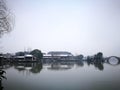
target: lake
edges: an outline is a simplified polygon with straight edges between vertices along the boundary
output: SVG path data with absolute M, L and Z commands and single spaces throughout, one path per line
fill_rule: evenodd
M 120 90 L 120 66 L 119 61 L 110 59 L 110 62 L 98 63 L 89 63 L 85 61 L 66 61 L 52 62 L 34 63 L 19 63 L 5 64 L 3 67 L 6 72 L 7 73 L 3 75 L 8 79 L 3 79 L 1 85 L 2 86 L 4 87 L 3 90 Z

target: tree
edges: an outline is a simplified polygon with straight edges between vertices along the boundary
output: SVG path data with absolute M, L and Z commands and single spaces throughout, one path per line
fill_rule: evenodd
M 76 56 L 78 60 L 79 59 L 82 60 L 84 56 L 81 54 Z
M 12 26 L 13 24 L 11 14 L 7 7 L 7 6 L 4 0 L 0 0 L 0 37 L 5 33 L 10 32 L 12 30 Z M 0 90 L 4 89 L 3 88 L 1 84 L 3 83 L 1 82 L 3 77 L 4 79 L 5 77 L 4 78 L 3 74 L 5 71 L 0 69 Z M 1 62 L 0 61 L 0 63 L 1 63 Z
M 0 0 L 0 37 L 5 33 L 10 32 L 12 29 L 13 25 L 13 21 L 12 14 L 11 14 L 9 9 L 8 9 L 6 4 L 4 0 Z
M 38 59 L 41 59 L 43 56 L 42 52 L 40 50 L 36 49 L 35 49 L 29 53 L 31 54 Z
M 102 59 L 103 57 L 103 53 L 102 52 L 98 52 L 96 56 L 98 60 L 99 59 Z
M 17 51 L 16 56 L 24 56 L 26 54 L 23 52 L 18 52 Z
M 8 79 L 2 74 L 7 73 L 3 70 L 0 70 L 0 90 L 3 90 L 2 81 L 2 79 Z
M 101 52 L 100 52 L 96 54 L 100 57 L 103 57 L 103 53 Z
M 97 62 L 104 62 L 103 57 L 103 53 L 102 52 L 98 52 L 95 56 L 94 54 L 94 61 Z

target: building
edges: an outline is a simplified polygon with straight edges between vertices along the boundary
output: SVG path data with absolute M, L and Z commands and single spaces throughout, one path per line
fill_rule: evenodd
M 15 56 L 15 61 L 34 61 L 36 59 L 32 56 L 34 55 L 28 54 L 26 54 L 22 56 Z
M 69 52 L 63 51 L 51 51 L 46 54 L 43 54 L 43 59 L 53 59 L 66 60 L 71 58 L 72 57 L 74 56 Z
M 62 51 L 52 51 L 47 53 L 49 54 L 47 55 L 56 56 L 60 56 L 63 57 L 61 56 L 65 57 L 69 56 L 73 56 L 70 52 Z

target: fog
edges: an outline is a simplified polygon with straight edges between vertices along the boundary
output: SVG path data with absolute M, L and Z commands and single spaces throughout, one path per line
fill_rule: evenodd
M 120 1 L 118 0 L 6 0 L 8 6 L 15 17 L 15 24 L 14 29 L 11 33 L 7 34 L 4 35 L 0 40 L 0 51 L 5 53 L 8 52 L 13 53 L 19 51 L 28 50 L 32 50 L 36 48 L 40 49 L 43 52 L 54 51 L 68 51 L 74 54 L 75 55 L 79 54 L 88 55 L 92 55 L 100 51 L 104 53 L 105 56 L 110 55 L 115 55 L 120 56 L 120 29 Z

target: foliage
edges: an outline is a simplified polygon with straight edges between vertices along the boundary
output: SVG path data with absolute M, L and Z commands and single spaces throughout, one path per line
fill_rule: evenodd
M 0 70 L 0 80 L 4 79 L 2 78 L 6 79 L 6 77 L 2 75 L 7 72 L 4 72 L 6 71 Z
M 82 55 L 78 55 L 76 56 L 78 60 L 79 59 L 82 60 L 84 56 Z
M 5 33 L 10 32 L 12 29 L 13 23 L 13 19 L 12 14 L 11 14 L 9 9 L 8 9 L 4 0 L 0 0 L 0 36 L 1 36 Z
M 98 60 L 102 60 L 103 58 L 103 53 L 102 52 L 98 52 L 94 57 L 94 59 Z
M 18 52 L 17 51 L 16 56 L 24 56 L 26 54 L 23 52 Z
M 2 74 L 7 73 L 3 70 L 0 70 L 0 90 L 3 90 L 4 87 L 2 85 L 2 79 L 8 79 Z
M 5 33 L 7 33 L 11 31 L 12 29 L 13 23 L 13 19 L 12 14 L 11 14 L 9 9 L 8 9 L 6 4 L 5 1 L 6 0 L 0 0 L 0 37 Z M 3 70 L 0 70 L 0 90 L 4 89 L 3 88 L 1 84 L 2 84 L 2 80 L 3 78 L 6 79 L 6 77 L 2 74 L 7 73 Z M 0 63 L 1 63 L 1 62 L 0 61 Z
M 36 49 L 35 49 L 29 53 L 31 54 L 38 59 L 41 59 L 43 56 L 42 52 L 40 50 Z
M 99 59 L 103 58 L 103 54 L 104 53 L 100 52 L 98 54 L 97 52 L 97 56 Z

